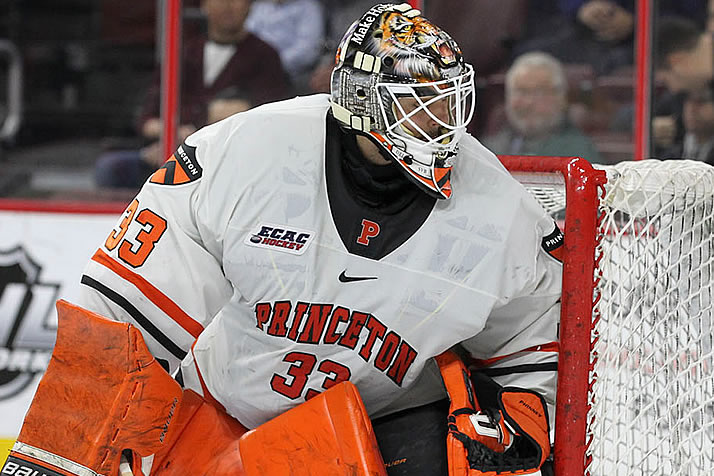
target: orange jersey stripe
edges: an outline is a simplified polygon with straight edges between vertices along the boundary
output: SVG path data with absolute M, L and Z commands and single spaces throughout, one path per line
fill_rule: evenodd
M 487 367 L 502 360 L 516 355 L 521 353 L 538 352 L 559 352 L 559 346 L 558 342 L 551 342 L 549 343 L 535 346 L 510 354 L 502 356 L 499 356 L 484 360 L 474 359 L 470 359 L 469 365 L 478 368 Z
M 149 282 L 141 276 L 128 269 L 106 254 L 102 249 L 98 249 L 91 259 L 109 269 L 119 276 L 132 284 L 153 303 L 191 335 L 196 339 L 203 330 L 203 326 L 191 317 L 174 302 Z

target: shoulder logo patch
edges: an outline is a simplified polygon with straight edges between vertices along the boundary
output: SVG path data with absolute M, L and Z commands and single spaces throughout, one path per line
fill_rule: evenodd
M 314 233 L 310 231 L 289 226 L 264 223 L 260 224 L 247 235 L 244 243 L 250 246 L 276 250 L 293 254 L 300 255 L 304 253 L 313 239 Z
M 563 232 L 559 229 L 558 225 L 554 221 L 554 230 L 542 239 L 542 248 L 550 255 L 558 261 L 562 262 L 564 238 Z
M 191 182 L 199 179 L 202 175 L 202 169 L 197 160 L 195 152 L 196 148 L 183 143 L 171 156 L 151 177 L 149 181 L 154 184 L 167 185 L 179 185 Z

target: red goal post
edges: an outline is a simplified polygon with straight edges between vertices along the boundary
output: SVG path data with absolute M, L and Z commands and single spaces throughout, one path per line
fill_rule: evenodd
M 714 168 L 701 162 L 686 160 L 655 160 L 629 161 L 593 167 L 583 159 L 518 156 L 500 156 L 503 163 L 553 216 L 564 221 L 563 287 L 554 452 L 556 476 L 656 475 L 681 476 L 708 474 L 714 466 Z
M 590 333 L 593 304 L 596 247 L 598 238 L 598 212 L 599 200 L 606 177 L 604 172 L 596 170 L 583 158 L 570 157 L 499 156 L 501 163 L 535 195 L 541 190 L 554 190 L 539 199 L 546 209 L 550 207 L 555 211 L 559 200 L 567 200 L 564 217 L 564 263 L 563 274 L 564 290 L 561 303 L 561 316 L 560 335 L 554 457 L 557 476 L 583 475 L 585 467 L 586 436 L 586 424 L 589 405 L 588 391 L 590 352 Z

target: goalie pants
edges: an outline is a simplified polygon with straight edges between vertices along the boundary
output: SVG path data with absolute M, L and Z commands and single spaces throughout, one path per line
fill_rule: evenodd
M 449 405 L 449 401 L 445 399 L 436 402 L 398 412 L 373 420 L 372 424 L 389 476 L 443 476 L 448 474 L 448 467 L 446 445 L 448 427 L 447 420 Z

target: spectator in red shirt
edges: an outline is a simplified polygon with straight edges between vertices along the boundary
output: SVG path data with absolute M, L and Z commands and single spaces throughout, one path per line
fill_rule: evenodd
M 243 27 L 253 0 L 201 0 L 201 9 L 206 19 L 206 35 L 185 41 L 182 50 L 183 55 L 181 81 L 179 140 L 183 140 L 188 135 L 207 123 L 209 102 L 221 91 L 231 88 L 239 88 L 249 96 L 251 104 L 255 105 L 286 98 L 290 95 L 288 77 L 281 64 L 281 60 L 276 50 Z M 157 157 L 156 153 L 147 154 L 146 150 L 155 151 L 154 143 L 159 140 L 163 127 L 160 117 L 160 94 L 161 78 L 159 69 L 149 90 L 139 119 L 138 130 L 148 146 L 139 150 L 124 150 L 108 152 L 98 159 L 96 171 L 97 185 L 104 187 L 138 188 L 163 161 L 165 157 Z

